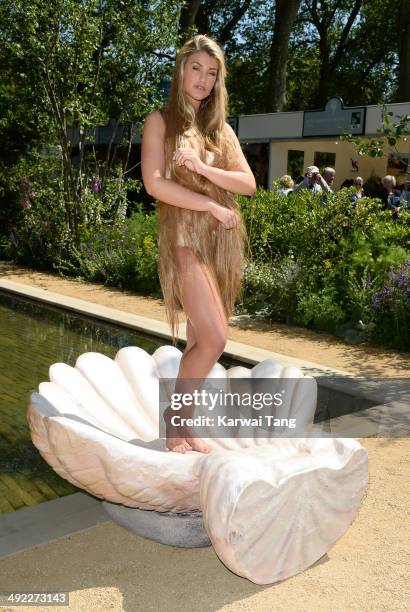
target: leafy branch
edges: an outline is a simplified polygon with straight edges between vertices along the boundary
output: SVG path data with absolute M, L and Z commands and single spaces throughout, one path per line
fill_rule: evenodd
M 346 141 L 355 145 L 359 156 L 382 157 L 385 155 L 385 149 L 386 145 L 397 148 L 396 145 L 405 135 L 409 133 L 410 123 L 410 115 L 399 116 L 390 111 L 388 112 L 385 106 L 382 109 L 382 124 L 376 130 L 378 137 L 368 140 L 344 131 L 341 132 L 340 139 Z M 395 117 L 396 121 L 391 118 Z

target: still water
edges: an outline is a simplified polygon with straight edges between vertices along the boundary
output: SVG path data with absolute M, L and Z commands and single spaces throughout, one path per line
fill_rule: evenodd
M 77 491 L 76 487 L 59 477 L 43 459 L 31 441 L 26 415 L 30 395 L 32 391 L 37 391 L 40 382 L 49 380 L 48 371 L 51 364 L 62 361 L 74 367 L 78 355 L 89 351 L 100 352 L 114 359 L 118 350 L 125 346 L 138 346 L 152 354 L 161 344 L 168 344 L 167 340 L 155 338 L 117 326 L 89 318 L 0 291 L 0 514 L 36 504 Z

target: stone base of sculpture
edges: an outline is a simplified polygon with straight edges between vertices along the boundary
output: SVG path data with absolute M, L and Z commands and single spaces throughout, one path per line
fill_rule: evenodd
M 121 526 L 138 535 L 166 545 L 189 548 L 207 547 L 212 545 L 204 526 L 202 511 L 182 513 L 148 511 L 131 508 L 125 506 L 103 501 L 102 505 L 109 516 Z

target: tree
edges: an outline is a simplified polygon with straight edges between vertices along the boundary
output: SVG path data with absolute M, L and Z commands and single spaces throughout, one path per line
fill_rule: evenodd
M 189 36 L 190 32 L 197 27 L 196 21 L 199 9 L 201 4 L 201 0 L 189 0 L 184 3 L 181 9 L 179 24 L 179 37 L 183 43 L 183 39 Z
M 229 39 L 224 45 L 225 54 L 228 61 L 228 88 L 230 104 L 230 110 L 232 114 L 244 114 L 265 112 L 266 90 L 266 74 L 269 64 L 269 51 L 272 40 L 275 15 L 275 0 L 260 0 L 251 3 L 246 13 Z
M 399 9 L 397 22 L 398 42 L 399 69 L 398 74 L 398 100 L 401 102 L 406 102 L 410 101 L 410 4 L 409 0 L 401 0 Z
M 301 0 L 276 0 L 275 18 L 272 41 L 270 47 L 268 68 L 266 74 L 266 87 L 265 108 L 266 112 L 274 112 L 281 111 L 285 105 L 288 50 L 290 36 L 292 27 L 295 21 Z
M 350 106 L 388 102 L 395 98 L 397 55 L 397 13 L 399 0 L 391 0 L 388 4 L 383 0 L 364 0 L 353 24 L 353 1 L 330 0 L 314 3 L 310 0 L 304 0 L 291 33 L 288 66 L 287 93 L 287 108 L 298 110 L 321 107 L 331 97 L 341 97 L 346 105 Z M 311 13 L 316 11 L 315 24 Z
M 363 0 L 354 0 L 354 3 L 348 2 L 349 10 L 344 0 L 322 0 L 319 7 L 318 0 L 310 0 L 306 2 L 306 6 L 311 22 L 317 30 L 319 37 L 318 45 L 320 61 L 320 66 L 315 97 L 315 105 L 319 107 L 323 107 L 328 99 L 329 95 L 329 85 L 335 72 L 338 68 L 342 59 L 343 55 L 346 51 L 350 33 L 362 6 Z M 335 25 L 335 18 L 339 10 L 343 11 L 345 18 L 342 25 L 338 27 L 331 27 Z M 333 39 L 335 41 L 332 46 Z
M 64 179 L 64 202 L 67 225 L 72 235 L 78 240 L 80 223 L 84 220 L 82 198 L 87 179 L 85 164 L 85 140 L 91 138 L 95 127 L 106 124 L 110 118 L 115 118 L 118 124 L 131 123 L 131 131 L 123 143 L 127 148 L 126 160 L 118 176 L 118 191 L 123 186 L 132 140 L 138 125 L 157 99 L 158 84 L 167 70 L 160 53 L 169 50 L 176 42 L 179 5 L 174 2 L 158 0 L 155 12 L 151 10 L 148 2 L 117 0 L 66 0 L 45 4 L 40 0 L 0 0 L 0 54 L 8 57 L 10 68 L 18 85 L 34 102 L 30 119 L 46 132 L 50 144 L 60 143 L 62 157 L 62 175 Z M 102 169 L 101 182 L 101 197 L 103 197 L 105 181 L 114 162 L 113 144 L 115 136 L 114 131 Z M 79 139 L 77 148 L 70 139 L 70 128 L 78 129 Z M 117 208 L 111 212 L 122 216 L 126 212 Z M 73 160 L 74 150 L 78 150 L 77 160 Z
M 252 0 L 236 0 L 232 1 L 222 0 L 210 0 L 206 1 L 196 0 L 189 0 L 182 6 L 179 26 L 179 30 L 181 42 L 192 35 L 195 31 L 200 34 L 204 34 L 212 36 L 222 45 L 229 41 L 239 23 L 246 13 L 252 3 Z

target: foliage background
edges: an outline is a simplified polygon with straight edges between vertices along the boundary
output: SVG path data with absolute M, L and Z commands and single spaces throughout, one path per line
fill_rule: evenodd
M 39 0 L 0 0 L 0 256 L 28 265 L 160 295 L 156 269 L 157 247 L 157 217 L 131 202 L 142 187 L 135 172 L 133 139 L 148 111 L 160 105 L 168 86 L 176 49 L 195 31 L 214 36 L 224 48 L 229 70 L 230 114 L 321 108 L 330 96 L 341 96 L 347 106 L 410 100 L 410 2 L 406 0 L 249 0 L 190 0 L 171 2 L 167 0 L 60 0 L 46 5 Z M 408 212 L 393 221 L 377 200 L 365 198 L 353 209 L 349 190 L 337 193 L 326 208 L 309 193 L 286 198 L 260 189 L 253 198 L 239 198 L 249 233 L 251 247 L 244 273 L 244 291 L 236 312 L 328 330 L 354 342 L 367 339 L 398 348 L 409 348 L 409 268 L 410 254 Z M 112 120 L 117 127 L 112 140 L 103 151 L 97 147 L 96 128 Z

